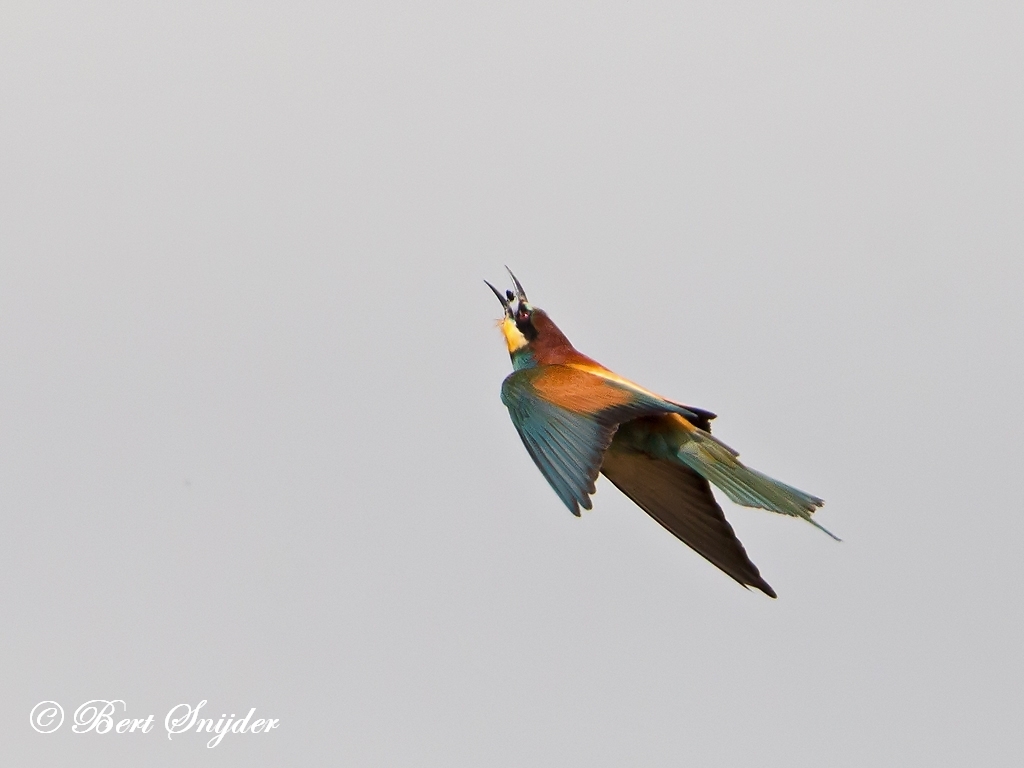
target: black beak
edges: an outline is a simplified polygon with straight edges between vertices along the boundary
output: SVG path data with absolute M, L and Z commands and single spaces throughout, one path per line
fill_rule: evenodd
M 508 267 L 506 265 L 506 269 L 511 277 L 516 291 L 516 298 L 522 303 L 529 303 L 522 285 Z
M 497 297 L 501 303 L 507 317 L 512 318 L 513 314 L 510 304 L 510 298 L 508 299 L 490 283 L 486 280 L 484 281 Z

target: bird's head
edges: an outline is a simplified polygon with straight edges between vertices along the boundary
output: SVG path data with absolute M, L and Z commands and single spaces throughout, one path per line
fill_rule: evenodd
M 567 339 L 543 310 L 530 304 L 521 284 L 510 269 L 509 271 L 515 290 L 508 290 L 503 294 L 489 282 L 485 281 L 500 301 L 505 313 L 500 325 L 513 363 L 517 368 L 539 363 L 554 362 L 546 359 L 560 350 L 572 348 Z

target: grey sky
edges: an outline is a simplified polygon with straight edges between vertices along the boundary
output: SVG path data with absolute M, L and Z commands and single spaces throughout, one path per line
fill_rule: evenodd
M 1022 762 L 1021 474 L 1024 194 L 1024 10 L 1009 3 L 909 4 L 547 3 L 216 4 L 4 3 L 0 9 L 0 595 L 4 621 L 0 743 L 10 765 L 700 766 L 1018 765 Z M 745 591 L 679 543 L 602 479 L 593 511 L 572 519 L 529 460 L 497 395 L 510 366 L 484 277 L 503 286 L 506 262 L 581 351 L 664 395 L 717 412 L 716 433 L 756 468 L 827 499 L 818 519 L 846 540 L 838 545 L 807 524 L 724 503 L 726 514 L 779 599 Z M 212 751 L 195 735 L 34 733 L 26 721 L 35 703 L 54 698 L 68 711 L 91 698 L 124 699 L 132 717 L 207 698 L 213 710 L 281 718 L 279 731 L 228 738 Z

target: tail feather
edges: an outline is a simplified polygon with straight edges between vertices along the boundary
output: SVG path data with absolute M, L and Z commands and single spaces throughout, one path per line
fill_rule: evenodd
M 736 452 L 707 433 L 701 430 L 691 430 L 677 451 L 676 456 L 681 462 L 719 488 L 734 502 L 744 506 L 761 508 L 778 513 L 802 518 L 837 541 L 841 540 L 811 518 L 813 512 L 825 503 L 822 499 L 799 490 L 747 467 L 738 460 Z

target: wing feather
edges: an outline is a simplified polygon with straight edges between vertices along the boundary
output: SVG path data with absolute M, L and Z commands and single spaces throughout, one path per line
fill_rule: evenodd
M 612 447 L 606 452 L 601 471 L 618 488 L 660 524 L 695 551 L 742 585 L 756 588 L 773 598 L 777 595 L 751 561 L 714 498 L 708 481 L 683 465 L 661 460 L 614 441 Z
M 578 516 L 580 507 L 591 509 L 590 495 L 595 492 L 595 483 L 603 458 L 619 423 L 633 418 L 670 412 L 691 413 L 684 408 L 654 396 L 634 391 L 618 383 L 569 366 L 551 365 L 537 368 L 519 370 L 508 376 L 502 386 L 502 398 L 529 454 L 555 492 L 572 513 Z

